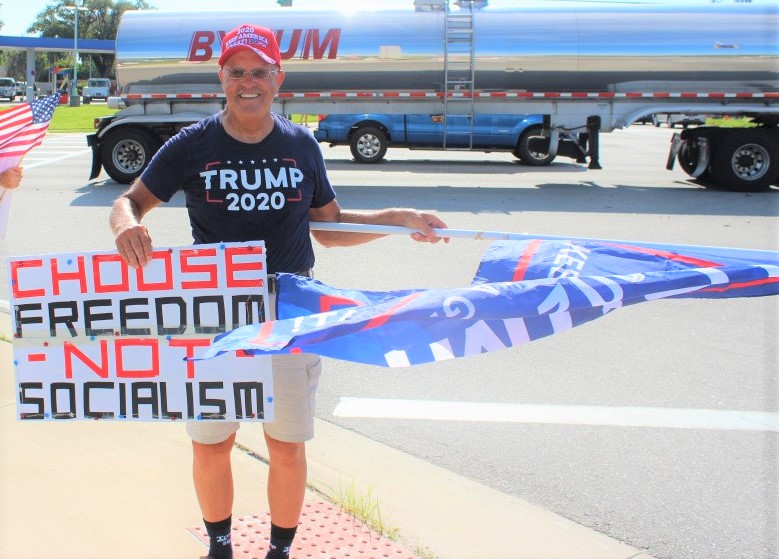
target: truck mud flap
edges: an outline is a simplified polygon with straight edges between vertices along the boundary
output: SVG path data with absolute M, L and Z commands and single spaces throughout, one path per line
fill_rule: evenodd
M 698 146 L 698 157 L 695 170 L 690 174 L 695 178 L 700 177 L 706 170 L 709 164 L 711 156 L 711 145 L 707 137 L 702 136 L 697 138 Z
M 561 136 L 558 147 L 558 156 L 568 157 L 576 160 L 577 162 L 582 163 L 586 162 L 585 158 L 587 154 L 586 150 L 580 144 L 577 138 L 570 133 L 561 131 L 559 136 Z
M 559 134 L 555 133 L 553 130 L 549 137 L 549 144 L 548 148 L 547 153 L 553 159 L 557 156 L 558 152 L 559 144 Z
M 667 160 L 666 167 L 667 170 L 673 170 L 675 161 L 680 150 L 683 142 L 680 133 L 674 133 L 671 140 L 671 146 Z
M 97 178 L 102 170 L 102 165 L 100 157 L 100 149 L 101 145 L 97 134 L 91 134 L 87 136 L 87 143 L 92 149 L 92 165 L 89 180 Z

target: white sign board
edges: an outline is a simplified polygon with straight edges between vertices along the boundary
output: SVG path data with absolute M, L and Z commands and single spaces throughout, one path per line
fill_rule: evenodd
M 157 249 L 148 265 L 137 270 L 126 265 L 116 251 L 12 257 L 8 259 L 18 416 L 19 420 L 102 419 L 154 421 L 161 420 L 212 420 L 269 421 L 273 419 L 271 358 L 232 353 L 213 360 L 192 361 L 185 358 L 197 357 L 218 333 L 265 320 L 268 292 L 264 242 L 228 243 Z

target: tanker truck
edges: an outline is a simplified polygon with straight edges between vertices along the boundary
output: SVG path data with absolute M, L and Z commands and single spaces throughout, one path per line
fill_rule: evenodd
M 579 161 L 599 169 L 599 135 L 626 127 L 636 120 L 655 113 L 725 115 L 751 118 L 754 128 L 731 129 L 708 126 L 687 129 L 673 136 L 667 164 L 671 169 L 676 160 L 690 176 L 740 192 L 768 189 L 779 178 L 779 50 L 777 38 L 779 4 L 774 0 L 710 0 L 634 3 L 567 1 L 480 2 L 436 0 L 409 2 L 409 9 L 348 12 L 289 8 L 261 11 L 176 12 L 130 11 L 124 13 L 116 37 L 117 80 L 123 94 L 108 101 L 120 111 L 96 122 L 96 132 L 87 137 L 93 152 L 92 179 L 104 168 L 114 180 L 127 184 L 140 174 L 163 142 L 186 126 L 220 110 L 225 101 L 216 72 L 223 33 L 245 22 L 271 27 L 279 41 L 285 81 L 272 107 L 280 114 L 435 114 L 444 122 L 466 115 L 541 115 L 543 125 L 534 148 L 554 156 L 561 145 L 577 144 Z

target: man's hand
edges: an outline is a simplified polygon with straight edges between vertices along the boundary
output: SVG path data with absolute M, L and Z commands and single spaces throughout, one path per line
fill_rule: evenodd
M 161 201 L 151 193 L 139 177 L 133 184 L 129 190 L 115 200 L 111 210 L 110 221 L 111 229 L 114 233 L 116 246 L 120 254 L 127 264 L 136 269 L 145 266 L 152 257 L 153 252 L 151 238 L 146 228 L 140 224 L 142 217 L 152 209 L 159 205 Z
M 0 186 L 1 186 L 7 189 L 16 189 L 20 184 L 22 177 L 22 167 L 12 167 L 4 171 L 0 172 Z
M 443 239 L 445 243 L 449 243 L 449 237 L 438 237 L 432 229 L 444 229 L 448 227 L 441 219 L 434 215 L 425 213 L 421 213 L 414 210 L 409 210 L 404 222 L 404 226 L 415 229 L 417 229 L 422 232 L 416 232 L 411 234 L 411 238 L 418 242 L 438 243 Z
M 136 269 L 144 266 L 151 260 L 153 252 L 151 238 L 148 233 L 147 228 L 139 224 L 128 227 L 117 234 L 115 239 L 115 243 L 119 253 L 128 265 Z

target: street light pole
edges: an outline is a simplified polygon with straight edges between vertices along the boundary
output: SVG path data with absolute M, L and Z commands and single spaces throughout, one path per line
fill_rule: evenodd
M 76 98 L 77 95 L 77 78 L 78 56 L 78 11 L 87 11 L 87 8 L 78 5 L 78 0 L 74 0 L 74 6 L 63 6 L 64 9 L 74 11 L 74 58 L 73 77 L 71 89 L 71 95 Z

